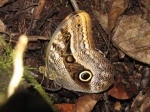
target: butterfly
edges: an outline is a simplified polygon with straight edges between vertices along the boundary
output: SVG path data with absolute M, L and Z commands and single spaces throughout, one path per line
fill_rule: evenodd
M 108 59 L 104 57 L 103 53 L 95 48 L 94 39 L 93 41 L 92 34 L 92 28 L 91 19 L 88 13 L 82 10 L 78 10 L 70 14 L 60 23 L 52 36 L 52 37 L 47 48 L 46 57 L 46 74 L 49 79 L 54 81 L 54 83 L 66 89 L 76 91 L 90 93 L 98 93 L 106 90 L 113 84 L 114 80 L 114 75 L 115 73 L 113 68 L 112 65 Z

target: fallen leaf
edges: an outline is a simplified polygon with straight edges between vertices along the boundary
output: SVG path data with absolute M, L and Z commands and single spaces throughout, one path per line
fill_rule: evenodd
M 128 99 L 129 97 L 127 92 L 126 92 L 124 87 L 123 84 L 120 83 L 115 81 L 114 83 L 114 87 L 113 88 L 109 90 L 108 94 L 112 96 L 113 97 L 117 98 L 118 99 Z
M 118 74 L 118 76 L 117 74 L 115 79 L 113 88 L 111 88 L 108 92 L 109 95 L 115 98 L 123 100 L 128 99 L 129 99 L 137 94 L 138 90 L 137 89 L 132 83 L 127 86 L 122 82 L 123 78 L 122 76 Z M 130 89 L 128 87 L 129 85 Z
M 11 0 L 0 0 L 0 7 L 1 7 L 5 4 Z
M 144 67 L 146 68 L 142 69 L 141 74 L 142 72 L 142 79 L 140 83 L 140 89 L 145 89 L 143 88 L 149 87 L 150 83 L 150 67 Z
M 72 112 L 73 110 L 74 104 L 67 104 L 64 103 L 60 104 L 55 104 L 55 106 L 59 112 Z
M 35 10 L 34 17 L 34 19 L 38 19 L 38 21 L 41 17 L 41 14 L 44 8 L 46 0 L 39 0 L 38 5 Z
M 118 26 L 117 26 L 116 30 L 112 39 L 114 45 L 123 51 L 124 53 L 138 61 L 148 64 L 150 64 L 150 25 L 147 21 L 142 18 L 141 19 L 141 15 L 132 15 L 130 16 L 123 16 Z
M 140 3 L 141 8 L 144 13 L 143 16 L 143 18 L 149 22 L 150 22 L 150 0 L 140 0 L 141 4 Z
M 120 102 L 116 102 L 114 108 L 116 110 L 120 111 L 122 107 L 121 103 Z
M 131 106 L 131 111 L 133 112 L 137 111 L 135 112 L 149 112 L 150 108 L 150 88 L 145 88 L 143 91 L 139 92 L 139 93 L 135 99 L 134 100 Z
M 128 5 L 128 0 L 112 0 L 112 2 L 110 10 L 108 14 L 108 24 L 109 32 L 108 30 L 109 34 L 110 34 L 114 27 L 115 27 L 117 19 L 126 9 Z
M 73 112 L 91 112 L 93 108 L 97 102 L 101 97 L 101 94 L 89 94 L 85 95 L 81 97 L 79 97 L 78 101 L 76 103 L 74 109 L 73 107 Z
M 105 31 L 106 32 L 108 33 L 108 14 L 106 13 L 102 13 L 102 11 L 101 10 L 97 11 L 98 10 L 93 10 L 93 12 L 95 16 L 98 20 L 99 23 Z
M 0 32 L 5 32 L 6 30 L 6 26 L 0 19 Z

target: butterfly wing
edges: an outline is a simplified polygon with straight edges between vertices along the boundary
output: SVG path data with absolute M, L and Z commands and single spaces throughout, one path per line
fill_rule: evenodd
M 67 89 L 76 91 L 92 93 L 96 93 L 101 92 L 109 88 L 113 83 L 114 72 L 113 68 L 110 63 L 99 51 L 95 50 L 94 41 L 93 43 L 92 33 L 91 20 L 89 15 L 84 11 L 80 10 L 72 13 L 65 18 L 62 22 L 57 28 L 53 35 L 48 47 L 47 51 L 46 60 L 47 73 L 50 78 L 50 79 L 54 80 L 57 84 Z

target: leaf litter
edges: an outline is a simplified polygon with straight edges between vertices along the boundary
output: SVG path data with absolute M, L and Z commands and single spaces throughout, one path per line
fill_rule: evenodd
M 121 112 L 122 111 L 136 111 L 147 112 L 150 106 L 149 94 L 150 80 L 150 70 L 149 66 L 150 62 L 150 30 L 149 26 L 150 14 L 150 4 L 149 0 L 100 0 L 102 1 L 94 0 L 78 0 L 78 4 L 80 9 L 87 11 L 90 15 L 92 19 L 93 29 L 93 36 L 95 40 L 96 47 L 104 52 L 104 53 L 108 51 L 106 55 L 108 59 L 112 62 L 116 71 L 115 81 L 113 86 L 109 88 L 109 90 L 104 92 L 108 94 L 108 98 L 104 98 L 102 94 L 96 94 L 94 99 L 93 94 L 80 93 L 69 91 L 63 89 L 57 92 L 46 91 L 53 100 L 60 112 L 67 111 L 85 112 L 110 111 L 114 112 L 117 111 Z M 11 39 L 11 46 L 14 46 L 20 34 L 27 32 L 29 38 L 31 37 L 34 42 L 30 40 L 28 48 L 25 55 L 25 62 L 26 66 L 30 65 L 32 67 L 38 68 L 39 66 L 44 65 L 45 54 L 45 50 L 47 45 L 49 41 L 48 37 L 51 37 L 56 28 L 59 24 L 67 15 L 73 11 L 71 6 L 69 2 L 65 0 L 59 1 L 58 0 L 52 1 L 39 0 L 38 2 L 36 1 L 25 0 L 11 1 L 1 1 L 1 20 L 7 27 L 7 33 L 10 33 L 11 38 L 3 30 L 1 33 L 5 40 L 9 43 Z M 46 89 L 46 84 L 43 79 L 41 75 L 35 75 L 39 82 Z M 121 58 L 119 56 L 122 51 L 125 55 Z M 26 86 L 29 88 L 24 88 L 29 90 L 33 86 Z M 6 28 L 2 26 L 2 30 Z M 142 97 L 142 101 L 138 101 Z M 35 64 L 33 60 L 36 60 Z M 36 9 L 36 11 L 32 10 Z M 138 104 L 134 102 L 138 102 Z M 140 104 L 140 106 L 136 105 Z

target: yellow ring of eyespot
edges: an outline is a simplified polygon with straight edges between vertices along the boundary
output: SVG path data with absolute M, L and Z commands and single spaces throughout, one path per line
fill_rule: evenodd
M 92 76 L 93 76 L 91 72 L 87 71 L 84 71 L 79 74 L 79 79 L 84 82 L 87 82 L 91 80 Z M 83 79 L 82 76 L 84 73 L 88 73 L 89 75 L 90 76 L 86 79 Z

